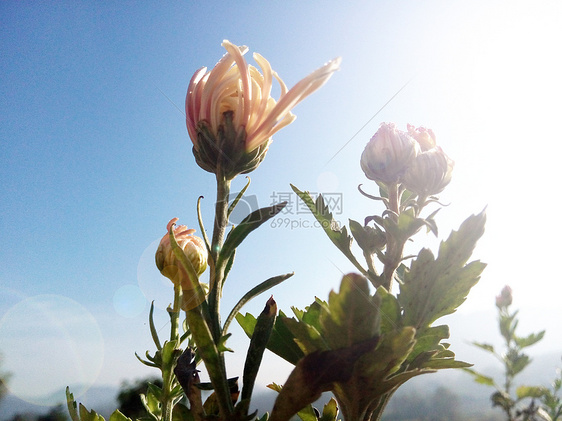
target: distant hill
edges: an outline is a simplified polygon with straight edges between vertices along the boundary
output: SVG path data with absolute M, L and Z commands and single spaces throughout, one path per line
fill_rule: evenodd
M 414 420 L 425 419 L 420 415 L 424 411 L 432 411 L 431 420 L 494 421 L 502 420 L 501 411 L 491 408 L 490 396 L 494 389 L 475 383 L 469 375 L 459 370 L 446 370 L 439 373 L 423 375 L 413 379 L 400 388 L 391 400 L 383 417 L 383 421 Z M 548 386 L 555 376 L 555 368 L 560 366 L 560 353 L 553 353 L 533 357 L 533 361 L 518 380 L 516 384 L 543 385 Z M 116 398 L 120 388 L 109 386 L 96 386 L 89 389 L 85 395 L 75 398 L 78 402 L 84 404 L 89 410 L 93 409 L 107 419 L 118 406 Z M 42 406 L 32 404 L 8 393 L 0 403 L 0 421 L 9 421 L 17 414 L 29 414 L 40 415 L 49 412 L 54 406 Z M 271 410 L 277 394 L 259 384 L 251 406 L 252 410 L 258 409 L 259 415 Z M 491 367 L 475 367 L 480 371 L 500 379 L 501 373 L 500 367 L 496 365 Z M 49 397 L 49 401 L 66 405 L 65 390 L 61 390 Z M 330 398 L 330 394 L 325 394 L 314 406 L 321 410 L 323 406 Z M 440 410 L 453 412 L 437 417 Z M 405 416 L 409 411 L 417 415 L 413 418 Z M 71 386 L 71 392 L 80 388 Z

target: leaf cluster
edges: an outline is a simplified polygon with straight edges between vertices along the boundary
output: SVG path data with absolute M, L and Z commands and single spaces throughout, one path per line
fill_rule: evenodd
M 471 365 L 456 359 L 448 344 L 442 341 L 449 337 L 449 327 L 431 325 L 439 318 L 455 311 L 478 280 L 485 265 L 477 261 L 467 263 L 477 241 L 483 232 L 485 217 L 483 213 L 470 217 L 441 244 L 437 258 L 427 249 L 422 250 L 409 268 L 403 268 L 403 277 L 398 296 L 391 295 L 384 287 L 379 287 L 372 295 L 367 278 L 358 274 L 344 275 L 338 292 L 332 291 L 327 301 L 317 299 L 304 310 L 293 308 L 294 318 L 280 312 L 267 347 L 279 356 L 296 365 L 295 369 L 280 392 L 271 417 L 282 421 L 310 404 L 324 391 L 330 390 L 335 394 L 345 419 L 376 419 L 386 402 L 398 387 L 412 377 L 441 369 L 467 367 Z M 256 319 L 247 313 L 236 318 L 247 334 L 251 336 L 256 325 Z M 347 243 L 346 231 L 334 232 L 333 240 L 339 244 Z

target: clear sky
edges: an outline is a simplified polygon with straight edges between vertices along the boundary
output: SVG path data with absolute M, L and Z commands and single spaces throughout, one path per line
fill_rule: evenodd
M 3 369 L 12 373 L 11 391 L 32 402 L 70 383 L 105 385 L 154 374 L 133 357 L 152 349 L 147 324 L 149 301 L 155 299 L 157 324 L 165 336 L 168 329 L 165 308 L 171 299 L 171 286 L 153 267 L 153 253 L 171 217 L 196 228 L 195 200 L 202 194 L 206 226 L 212 226 L 214 178 L 196 166 L 184 122 L 183 103 L 189 78 L 200 66 L 213 66 L 224 52 L 220 44 L 224 38 L 264 55 L 289 87 L 331 58 L 343 56 L 342 67 L 323 88 L 294 109 L 298 120 L 277 134 L 262 166 L 252 174 L 250 193 L 261 207 L 283 194 L 295 204 L 278 225 L 267 225 L 251 235 L 238 252 L 237 261 L 226 288 L 223 308 L 226 312 L 248 288 L 274 275 L 295 271 L 295 276 L 274 290 L 275 300 L 286 313 L 292 304 L 302 308 L 317 296 L 325 298 L 351 266 L 321 231 L 305 227 L 310 216 L 297 213 L 296 196 L 290 194 L 289 182 L 311 191 L 342 194 L 343 211 L 335 217 L 345 224 L 348 218 L 360 219 L 381 209 L 357 193 L 357 184 L 373 189 L 357 164 L 364 146 L 382 121 L 428 126 L 436 132 L 439 143 L 456 162 L 453 181 L 442 199 L 451 205 L 440 211 L 441 237 L 460 224 L 465 217 L 488 206 L 488 229 L 474 256 L 490 263 L 481 281 L 460 311 L 447 320 L 453 327 L 453 348 L 463 360 L 477 361 L 481 354 L 465 344 L 471 340 L 497 342 L 494 297 L 506 282 L 514 287 L 515 305 L 520 308 L 522 333 L 547 328 L 545 341 L 531 350 L 535 354 L 561 352 L 560 302 L 562 280 L 557 268 L 560 254 L 558 221 L 561 143 L 559 124 L 562 113 L 562 3 L 558 1 L 324 1 L 166 2 L 0 2 L 0 350 L 3 354 Z M 239 375 L 248 340 L 237 327 L 230 345 L 237 350 L 228 374 Z M 272 369 L 259 382 L 284 382 L 288 367 L 273 358 Z M 365 123 L 408 81 L 407 86 L 362 130 Z M 256 315 L 266 301 L 265 295 L 246 308 Z M 435 241 L 421 234 L 419 240 L 435 246 Z M 244 178 L 236 179 L 234 189 L 243 187 Z

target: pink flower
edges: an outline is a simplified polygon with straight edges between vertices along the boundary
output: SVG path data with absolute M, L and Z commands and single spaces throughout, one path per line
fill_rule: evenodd
M 249 49 L 245 46 L 237 46 L 225 40 L 222 44 L 227 52 L 211 71 L 201 67 L 193 76 L 189 85 L 185 104 L 187 129 L 193 144 L 193 150 L 198 164 L 207 171 L 214 172 L 221 171 L 230 179 L 237 174 L 249 172 L 256 168 L 264 157 L 272 137 L 279 130 L 294 121 L 296 117 L 291 111 L 299 102 L 322 86 L 339 67 L 340 62 L 339 58 L 329 62 L 300 81 L 290 90 L 272 69 L 268 61 L 256 52 L 253 57 L 260 67 L 261 71 L 246 62 L 244 55 Z M 271 97 L 271 90 L 274 77 L 280 85 L 281 91 L 278 101 Z
M 367 144 L 361 157 L 361 167 L 367 177 L 372 180 L 390 185 L 399 182 L 402 176 L 419 152 L 419 147 L 417 142 L 411 136 L 404 132 L 397 129 L 393 123 L 382 123 L 379 129 Z
M 169 234 L 170 229 L 179 219 L 174 217 L 167 225 L 168 234 L 166 233 L 161 240 L 155 255 L 156 265 L 162 274 L 167 277 L 175 284 L 181 285 L 183 290 L 192 290 L 193 286 L 192 281 L 185 269 L 174 253 L 172 247 Z M 207 250 L 202 238 L 192 235 L 196 229 L 189 229 L 184 225 L 178 225 L 173 228 L 174 236 L 178 245 L 185 255 L 191 264 L 196 275 L 199 276 L 204 272 L 207 266 Z

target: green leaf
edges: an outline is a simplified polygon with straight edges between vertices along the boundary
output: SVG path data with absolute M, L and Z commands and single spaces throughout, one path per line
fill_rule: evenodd
M 251 182 L 250 176 L 246 176 L 247 180 L 246 184 L 243 188 L 238 194 L 234 200 L 229 206 L 228 208 L 227 215 L 230 216 L 232 212 L 238 203 L 240 199 L 241 199 L 248 188 Z
M 243 373 L 243 386 L 241 396 L 241 400 L 248 399 L 248 404 L 252 394 L 255 380 L 258 373 L 266 346 L 270 338 L 277 313 L 277 306 L 272 296 L 266 303 L 264 310 L 258 317 L 251 339 L 245 362 Z
M 493 346 L 489 344 L 474 342 L 472 342 L 473 345 L 482 349 L 493 354 L 495 354 L 495 351 Z
M 172 421 L 194 421 L 194 418 L 192 413 L 186 406 L 181 403 L 176 403 L 174 406 L 172 416 Z
M 380 319 L 380 330 L 382 334 L 398 329 L 402 327 L 402 318 L 400 305 L 396 297 L 386 291 L 385 287 L 378 287 L 376 294 L 380 299 L 380 305 L 379 309 Z
M 338 406 L 336 400 L 332 397 L 327 404 L 323 407 L 323 411 L 321 417 L 317 420 L 320 421 L 335 421 L 337 420 L 338 410 Z
M 276 215 L 286 206 L 287 202 L 283 202 L 269 207 L 259 209 L 249 214 L 240 224 L 233 228 L 227 236 L 220 253 L 219 260 L 224 261 L 228 261 L 234 251 L 251 232 Z M 217 266 L 221 266 L 218 263 Z
M 308 192 L 300 191 L 298 188 L 291 184 L 293 190 L 304 202 L 325 232 L 329 238 L 336 246 L 354 265 L 364 276 L 369 276 L 369 272 L 362 267 L 351 252 L 352 237 L 348 235 L 346 226 L 340 228 L 325 203 L 321 194 L 315 202 Z
M 104 417 L 96 413 L 94 410 L 88 411 L 84 405 L 80 404 L 79 406 L 80 420 L 83 421 L 105 421 Z
M 298 410 L 297 416 L 303 421 L 317 421 L 317 418 L 313 408 L 312 405 L 309 404 L 299 411 Z
M 96 413 L 94 410 L 88 411 L 82 404 L 78 405 L 74 399 L 72 392 L 71 394 L 68 385 L 66 391 L 67 407 L 72 421 L 105 421 L 104 417 Z
M 346 383 L 351 377 L 356 363 L 362 356 L 371 351 L 376 344 L 378 339 L 374 339 L 346 348 L 335 350 L 313 352 L 300 360 L 289 376 L 278 396 L 274 405 L 271 416 L 271 420 L 288 420 L 295 414 L 318 399 L 324 391 L 334 390 L 334 383 Z
M 328 305 L 320 308 L 319 317 L 319 322 L 322 327 L 321 335 L 331 349 L 345 348 L 370 339 L 378 335 L 380 331 L 380 323 L 379 308 L 381 304 L 381 295 L 370 296 L 368 280 L 357 274 L 348 274 L 342 278 L 339 292 L 331 291 L 329 295 Z
M 520 354 L 515 351 L 509 351 L 506 357 L 509 363 L 510 367 L 508 367 L 509 373 L 514 376 L 522 371 L 530 364 L 531 360 L 526 354 Z
M 411 208 L 401 212 L 396 223 L 392 218 L 387 217 L 383 219 L 383 226 L 387 232 L 400 242 L 403 243 L 419 231 L 421 227 L 425 225 L 426 221 L 420 218 L 416 218 L 414 209 Z
M 386 245 L 386 235 L 376 224 L 374 227 L 368 226 L 364 226 L 357 222 L 350 219 L 349 222 L 349 227 L 354 239 L 355 239 L 360 248 L 367 253 L 373 254 L 378 250 L 380 251 Z
M 489 386 L 496 387 L 496 383 L 492 377 L 486 376 L 473 370 L 474 369 L 466 368 L 463 370 L 473 376 L 474 379 L 477 383 Z
M 422 249 L 417 258 L 411 265 L 410 270 L 405 273 L 403 283 L 400 287 L 400 293 L 398 299 L 404 310 L 404 325 L 413 326 L 417 329 L 423 329 L 442 316 L 453 313 L 465 300 L 471 288 L 477 283 L 486 264 L 476 261 L 466 264 L 472 253 L 477 241 L 484 232 L 485 215 L 483 213 L 476 215 L 472 215 L 463 223 L 458 231 L 453 231 L 447 240 L 441 243 L 437 260 L 429 249 Z
M 268 342 L 267 348 L 277 355 L 294 365 L 305 355 L 303 352 L 295 342 L 294 336 L 288 328 L 281 320 L 288 317 L 281 311 L 279 311 L 279 315 L 275 322 L 272 334 Z M 248 337 L 251 338 L 257 321 L 255 317 L 247 312 L 245 316 L 238 312 L 236 319 Z
M 540 386 L 519 386 L 516 390 L 516 395 L 519 400 L 526 398 L 539 398 L 548 394 L 548 389 L 544 387 Z
M 153 316 L 154 310 L 154 301 L 152 301 L 149 313 L 149 325 L 152 338 L 157 348 L 157 350 L 161 350 L 162 346 L 161 346 L 157 332 L 157 330 L 154 324 Z
M 524 348 L 533 345 L 543 339 L 544 335 L 545 335 L 545 331 L 544 330 L 536 334 L 534 333 L 533 333 L 523 338 L 516 337 L 514 338 L 515 342 L 520 348 Z
M 294 273 L 290 273 L 281 275 L 270 278 L 256 286 L 246 293 L 238 302 L 231 311 L 224 324 L 223 328 L 223 332 L 227 331 L 229 326 L 244 305 L 257 296 L 275 286 L 286 280 L 294 275 Z
M 111 415 L 109 419 L 109 421 L 132 421 L 132 419 L 128 417 L 123 414 L 117 409 Z

